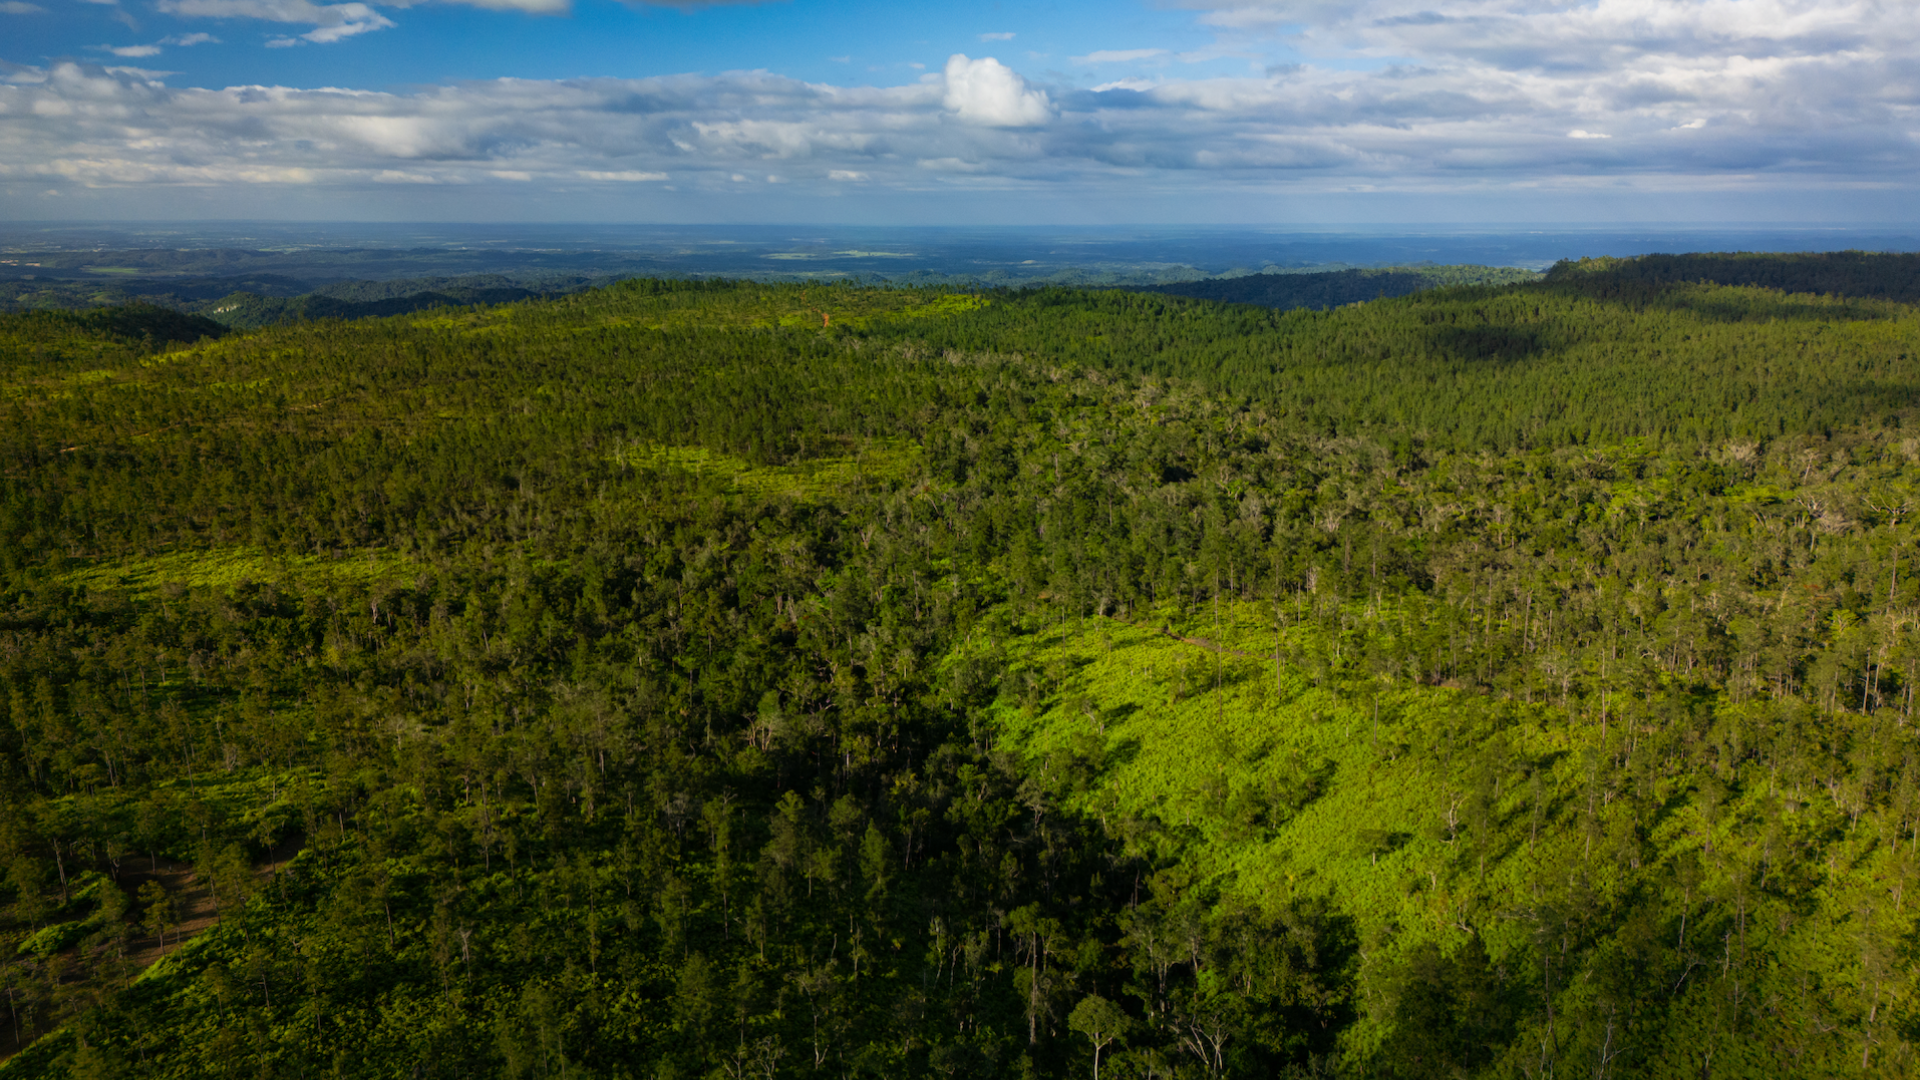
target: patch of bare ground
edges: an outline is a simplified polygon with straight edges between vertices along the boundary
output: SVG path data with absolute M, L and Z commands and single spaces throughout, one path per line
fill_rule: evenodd
M 0 984 L 14 988 L 2 1003 L 7 1011 L 0 1014 L 0 1062 L 4 1062 L 55 1024 L 37 1023 L 51 1012 L 65 1019 L 133 981 L 151 965 L 217 923 L 219 914 L 213 891 L 191 865 L 159 859 L 135 858 L 122 862 L 112 880 L 128 897 L 129 935 L 121 941 L 79 945 L 45 958 L 6 958 L 14 978 Z M 146 930 L 142 887 L 150 882 L 159 884 L 172 904 L 172 918 L 163 935 Z M 300 837 L 284 840 L 254 865 L 262 884 L 271 884 L 303 846 Z

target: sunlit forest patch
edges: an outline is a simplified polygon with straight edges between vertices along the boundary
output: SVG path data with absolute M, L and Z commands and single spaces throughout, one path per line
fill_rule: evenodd
M 619 465 L 638 470 L 677 470 L 716 479 L 732 491 L 762 500 L 788 498 L 800 501 L 818 501 L 873 482 L 903 482 L 920 476 L 920 447 L 903 439 L 881 439 L 842 446 L 849 453 L 835 454 L 831 446 L 818 456 L 809 456 L 784 465 L 761 466 L 702 447 L 674 447 L 642 445 L 617 450 L 613 458 Z
M 347 553 L 334 557 L 272 555 L 260 550 L 241 547 L 200 551 L 176 551 L 144 557 L 98 560 L 62 559 L 59 584 L 93 594 L 120 593 L 135 602 L 149 602 L 162 597 L 178 597 L 188 590 L 205 589 L 223 593 L 250 584 L 277 584 L 285 586 L 338 580 L 363 585 L 379 579 L 397 580 L 420 569 L 417 565 L 386 551 Z

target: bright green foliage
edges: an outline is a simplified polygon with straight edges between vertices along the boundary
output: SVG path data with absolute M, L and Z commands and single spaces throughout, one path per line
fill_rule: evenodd
M 282 328 L 173 349 L 98 334 L 56 354 L 16 322 L 0 364 L 0 957 L 0 991 L 27 1047 L 0 1069 L 7 1076 L 1084 1076 L 1127 1076 L 1904 1075 L 1914 1067 L 1915 736 L 1913 390 L 1920 321 L 1909 307 L 1684 285 L 1618 299 L 1566 281 L 1433 292 L 1324 313 L 1281 314 L 1156 297 L 1052 291 L 950 297 L 933 291 L 643 282 L 523 305 Z M 135 883 L 173 862 L 191 862 L 220 923 L 176 947 L 181 895 Z M 169 954 L 134 977 L 128 961 L 166 928 Z

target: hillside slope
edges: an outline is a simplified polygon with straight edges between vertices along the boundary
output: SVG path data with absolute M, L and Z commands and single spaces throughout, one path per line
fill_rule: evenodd
M 1232 303 L 1245 303 L 1285 310 L 1297 308 L 1325 309 L 1378 299 L 1408 295 L 1422 290 L 1457 285 L 1500 285 L 1530 281 L 1540 276 L 1531 271 L 1505 267 L 1461 266 L 1422 266 L 1380 269 L 1354 269 L 1301 273 L 1266 273 L 1136 288 L 1140 291 Z
M 1586 289 L 1633 287 L 1643 289 L 1699 282 L 1765 288 L 1784 292 L 1894 300 L 1908 304 L 1920 301 L 1920 253 L 1840 252 L 1782 254 L 1742 252 L 1728 253 L 1653 254 L 1639 257 L 1568 260 L 1555 265 L 1546 275 L 1550 281 L 1584 280 Z
M 1695 282 L 1623 292 L 1583 277 L 1284 313 L 1163 296 L 1065 290 L 989 293 L 637 281 L 550 300 L 226 334 L 127 332 L 135 316 L 0 316 L 0 947 L 14 1053 L 0 1076 L 1009 1076 L 1124 1076 L 1908 1075 L 1917 1031 L 1907 885 L 1920 882 L 1914 720 L 1920 310 Z M 153 866 L 193 867 L 220 921 L 144 968 L 182 915 Z

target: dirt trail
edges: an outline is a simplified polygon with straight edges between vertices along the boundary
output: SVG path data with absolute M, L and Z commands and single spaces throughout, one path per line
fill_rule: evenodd
M 219 922 L 212 890 L 189 864 L 135 857 L 122 862 L 115 882 L 126 894 L 137 917 L 137 896 L 142 885 L 151 880 L 159 883 L 175 903 L 177 923 L 165 933 L 164 948 L 160 937 L 139 932 L 127 939 L 122 966 L 129 982 L 152 964 Z M 89 977 L 115 963 L 108 954 L 110 946 L 87 947 L 83 945 L 64 950 L 56 960 L 67 968 L 60 980 L 63 991 L 86 994 Z M 255 874 L 267 884 L 283 871 L 304 844 L 298 836 L 282 842 L 255 865 Z M 0 1063 L 20 1050 L 9 1016 L 0 1015 Z M 7 957 L 4 961 L 25 965 L 30 962 Z

